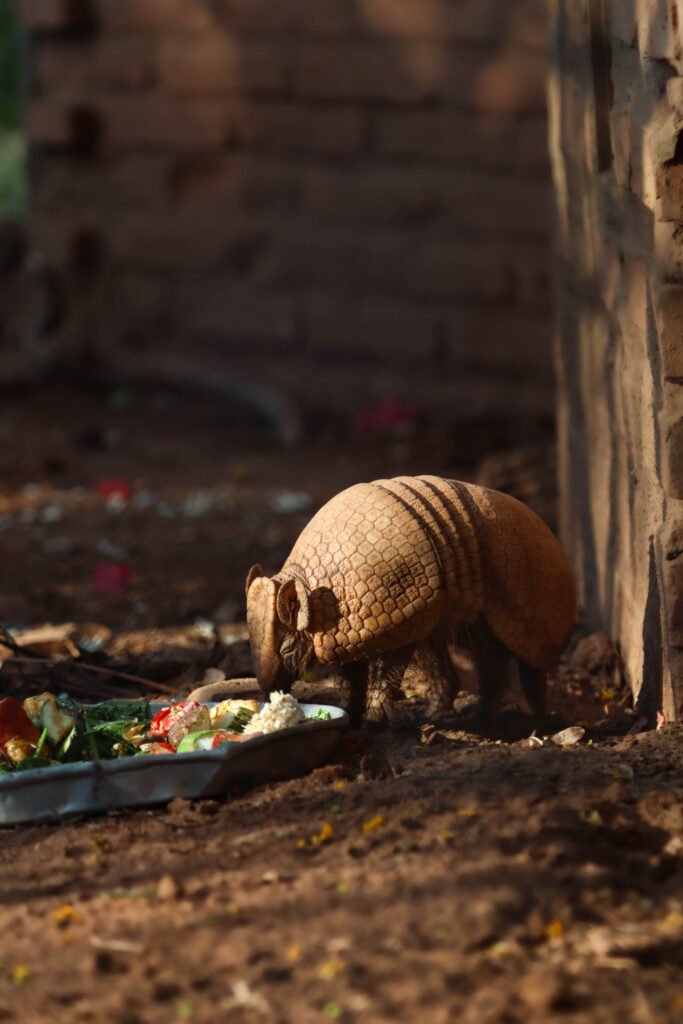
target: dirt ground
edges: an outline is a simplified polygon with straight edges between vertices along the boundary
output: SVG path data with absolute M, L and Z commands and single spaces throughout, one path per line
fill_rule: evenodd
M 174 802 L 165 807 L 72 820 L 57 826 L 23 826 L 0 831 L 0 1021 L 141 1024 L 173 1021 L 376 1022 L 650 1022 L 683 1020 L 683 834 L 681 733 L 676 727 L 636 733 L 610 646 L 596 637 L 580 646 L 550 681 L 555 728 L 581 724 L 588 730 L 577 746 L 530 740 L 531 722 L 512 705 L 503 715 L 504 743 L 478 736 L 464 697 L 449 721 L 426 727 L 351 730 L 328 764 L 303 778 L 234 791 L 224 801 Z M 279 450 L 264 432 L 227 418 L 201 400 L 119 391 L 86 395 L 57 388 L 4 399 L 0 417 L 0 623 L 14 628 L 71 622 L 86 629 L 34 636 L 33 648 L 47 655 L 73 655 L 185 692 L 210 664 L 239 676 L 250 668 L 243 630 L 243 579 L 253 561 L 275 570 L 310 513 L 336 490 L 359 479 L 417 471 L 470 476 L 485 450 L 513 434 L 503 425 L 478 426 L 457 439 L 419 423 L 396 434 L 338 431 L 292 451 Z M 5 693 L 91 684 L 93 694 L 142 692 L 139 685 L 114 675 L 71 673 L 66 662 L 40 664 L 7 658 L 0 675 Z M 526 428 L 519 441 L 546 440 Z

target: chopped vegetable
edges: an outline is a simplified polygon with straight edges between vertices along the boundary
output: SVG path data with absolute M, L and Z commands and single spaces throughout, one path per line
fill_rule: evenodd
M 7 741 L 4 747 L 4 751 L 7 757 L 15 763 L 20 763 L 34 756 L 38 745 L 20 737 L 15 737 Z
M 323 708 L 319 708 L 315 714 L 313 715 L 306 716 L 306 720 L 310 721 L 315 720 L 327 721 L 332 719 L 332 715 L 331 712 Z
M 169 727 L 172 723 L 174 713 L 183 706 L 183 701 L 178 704 L 168 706 L 163 708 L 151 719 L 150 726 L 150 734 L 153 736 L 162 736 L 167 735 Z
M 55 699 L 52 694 L 46 693 L 41 694 L 25 699 L 23 703 L 23 709 L 31 720 L 34 725 L 38 726 L 43 705 L 49 699 Z
M 138 751 L 143 754 L 158 755 L 162 754 L 175 753 L 175 748 L 165 741 L 154 741 L 141 744 Z
M 167 738 L 169 743 L 176 749 L 184 736 L 191 732 L 210 728 L 211 724 L 209 709 L 196 701 L 181 701 L 163 709 L 152 720 L 150 724 L 150 732 L 152 736 Z
M 221 702 L 210 710 L 211 723 L 213 727 L 227 729 L 233 732 L 242 732 L 244 727 L 254 714 L 259 713 L 259 705 L 257 701 L 236 699 L 229 699 Z
M 4 748 L 9 740 L 19 738 L 27 741 L 35 746 L 40 738 L 40 732 L 19 703 L 13 697 L 6 697 L 0 700 L 0 748 Z
M 197 702 L 188 702 L 188 706 L 176 717 L 168 731 L 168 742 L 176 749 L 184 736 L 193 731 L 209 729 L 211 722 L 208 707 Z
M 70 698 L 59 698 L 59 707 L 75 715 L 74 725 L 54 751 L 56 759 L 61 762 L 69 762 L 116 757 L 138 753 L 138 737 L 149 724 L 147 701 L 107 701 L 97 705 L 85 706 Z M 131 734 L 136 727 L 141 727 L 135 739 Z
M 184 753 L 202 750 L 212 750 L 226 742 L 240 742 L 243 738 L 241 734 L 227 731 L 222 729 L 194 731 L 185 735 L 177 747 L 177 753 Z
M 60 706 L 55 695 L 46 692 L 34 697 L 27 698 L 22 706 L 36 727 L 46 730 L 49 739 L 54 743 L 59 743 L 66 737 L 73 727 L 76 721 L 77 716 L 74 712 L 69 712 Z

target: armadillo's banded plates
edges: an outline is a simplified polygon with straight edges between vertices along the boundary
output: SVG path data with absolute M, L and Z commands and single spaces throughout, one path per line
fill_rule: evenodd
M 537 516 L 513 498 L 464 483 L 428 476 L 396 478 L 355 485 L 332 498 L 304 528 L 280 574 L 305 578 L 310 594 L 310 631 L 316 655 L 321 662 L 345 662 L 367 658 L 425 638 L 441 620 L 472 621 L 483 613 L 500 639 L 518 656 L 540 668 L 552 664 L 566 643 L 573 624 L 573 584 L 569 567 L 557 541 Z
M 466 620 L 477 616 L 482 606 L 482 585 L 476 521 L 484 513 L 472 500 L 467 485 L 433 476 L 416 477 L 404 477 L 375 481 L 374 485 L 394 495 L 410 513 L 418 518 L 421 528 L 430 538 L 447 596 L 449 607 L 456 609 L 460 618 Z
M 516 655 L 529 664 L 545 671 L 554 665 L 569 641 L 576 619 L 576 592 L 571 568 L 559 542 L 543 521 L 527 505 L 498 491 L 473 487 L 469 488 L 476 501 L 486 500 L 491 516 L 487 530 L 480 530 L 480 547 L 482 574 L 484 581 L 484 615 L 496 636 Z

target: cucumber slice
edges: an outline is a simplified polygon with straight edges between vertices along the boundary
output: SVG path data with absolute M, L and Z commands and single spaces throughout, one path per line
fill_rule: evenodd
M 183 738 L 177 748 L 177 753 L 195 752 L 197 751 L 214 749 L 213 744 L 216 736 L 221 733 L 225 733 L 225 729 L 214 729 L 210 730 L 201 730 L 189 733 Z M 226 740 L 223 743 L 237 742 L 238 741 Z

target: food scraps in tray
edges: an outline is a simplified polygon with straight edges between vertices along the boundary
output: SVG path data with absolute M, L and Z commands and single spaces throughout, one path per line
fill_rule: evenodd
M 66 763 L 132 756 L 182 753 L 211 750 L 226 744 L 244 742 L 253 737 L 275 732 L 308 720 L 296 699 L 289 694 L 276 691 L 271 694 L 269 702 L 261 705 L 256 701 L 229 699 L 212 706 L 189 700 L 182 700 L 164 707 L 150 721 L 147 701 L 107 701 L 94 705 L 83 705 L 68 697 L 59 697 L 47 692 L 28 698 L 21 704 L 12 697 L 0 699 L 0 774 Z M 332 716 L 321 708 L 313 718 L 325 720 Z

